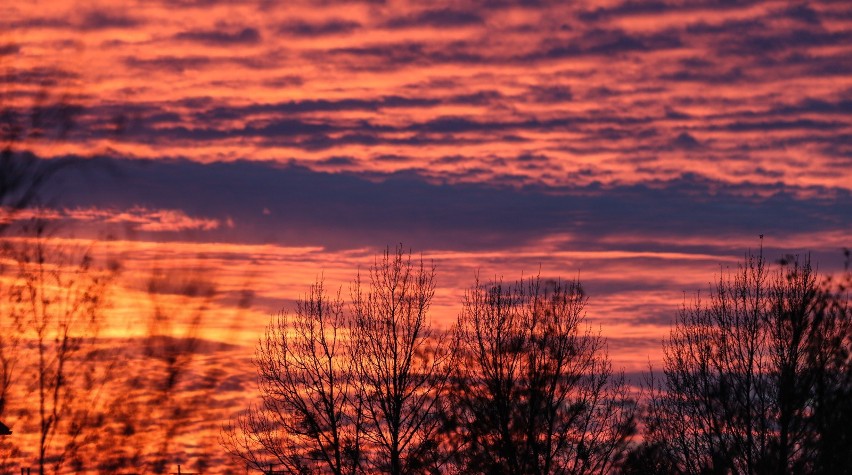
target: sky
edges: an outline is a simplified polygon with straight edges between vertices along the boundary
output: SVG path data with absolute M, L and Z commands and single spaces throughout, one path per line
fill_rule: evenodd
M 69 239 L 100 238 L 102 247 L 122 255 L 131 281 L 153 268 L 197 272 L 216 280 L 223 292 L 215 310 L 236 320 L 212 320 L 218 339 L 232 339 L 249 350 L 273 312 L 289 308 L 318 276 L 341 290 L 387 246 L 402 245 L 436 264 L 438 289 L 433 307 L 434 324 L 446 328 L 456 319 L 464 290 L 476 277 L 512 279 L 539 274 L 546 278 L 580 279 L 589 296 L 587 319 L 607 339 L 615 366 L 637 371 L 659 361 L 660 344 L 681 305 L 761 244 L 768 258 L 809 253 L 824 273 L 842 268 L 842 248 L 852 246 L 852 6 L 846 1 L 454 1 L 145 1 L 133 2 L 4 2 L 0 9 L 0 100 L 7 113 L 24 117 L 35 109 L 71 114 L 68 131 L 29 135 L 14 146 L 41 161 L 84 157 L 86 165 L 67 169 L 46 192 L 42 214 L 67 226 Z M 248 286 L 254 299 L 250 309 L 237 309 L 233 297 Z M 130 281 L 119 298 L 131 303 L 142 292 Z M 132 318 L 132 312 L 116 304 L 116 318 Z

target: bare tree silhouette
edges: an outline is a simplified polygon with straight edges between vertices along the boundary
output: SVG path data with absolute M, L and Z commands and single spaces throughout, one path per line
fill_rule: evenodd
M 187 456 L 194 458 L 196 467 L 202 468 L 218 457 L 214 433 L 203 428 L 205 418 L 210 429 L 215 429 L 224 409 L 215 405 L 214 396 L 225 376 L 233 375 L 210 358 L 231 346 L 202 338 L 215 288 L 209 280 L 190 274 L 179 277 L 173 272 L 155 273 L 149 282 L 152 315 L 142 313 L 129 329 L 134 336 L 126 337 L 103 335 L 101 330 L 124 330 L 116 321 L 106 322 L 103 316 L 116 270 L 99 267 L 91 249 L 59 248 L 56 240 L 45 238 L 9 241 L 6 256 L 14 259 L 18 271 L 10 284 L 3 289 L 2 338 L 0 342 L 0 362 L 4 377 L 4 421 L 13 423 L 17 436 L 2 440 L 0 473 L 12 473 L 20 462 L 37 460 L 40 473 L 115 473 L 140 470 L 150 473 L 167 473 L 169 466 Z M 239 309 L 248 306 L 247 297 L 236 303 Z
M 445 334 L 433 330 L 428 319 L 428 313 L 435 290 L 435 265 L 427 267 L 423 261 L 413 262 L 411 256 L 399 245 L 393 253 L 389 249 L 369 268 L 368 281 L 363 281 L 359 273 L 352 290 L 354 326 L 352 333 L 357 374 L 363 397 L 366 460 L 371 471 L 399 475 L 434 471 L 441 462 L 439 432 L 442 426 L 441 417 L 446 401 L 441 397 L 448 383 L 456 346 Z
M 362 401 L 350 336 L 351 321 L 347 318 L 344 304 L 339 295 L 332 297 L 327 294 L 322 281 L 318 281 L 299 302 L 293 315 L 283 313 L 271 323 L 257 351 L 255 359 L 262 402 L 259 407 L 252 407 L 224 429 L 222 440 L 223 446 L 232 454 L 257 470 L 266 470 L 270 465 L 283 466 L 287 473 L 331 473 L 337 475 L 361 473 Z
M 352 474 L 357 473 L 432 473 L 443 462 L 440 449 L 441 414 L 445 409 L 442 394 L 447 387 L 453 353 L 451 337 L 430 328 L 428 313 L 434 291 L 434 267 L 412 261 L 411 255 L 399 247 L 394 251 L 386 250 L 369 269 L 367 279 L 357 278 L 353 284 L 350 305 L 346 306 L 339 296 L 332 298 L 327 295 L 321 282 L 316 284 L 299 303 L 295 315 L 282 315 L 272 323 L 256 355 L 262 401 L 261 406 L 251 408 L 222 431 L 222 442 L 228 451 L 256 468 L 267 469 L 271 462 L 291 474 L 314 473 Z
M 849 458 L 842 444 L 849 442 L 850 426 L 838 427 L 831 420 L 850 416 L 850 321 L 852 317 L 842 290 L 831 291 L 826 281 L 821 281 L 807 258 L 786 257 L 773 273 L 761 254 L 748 254 L 736 273 L 719 277 L 708 303 L 697 297 L 693 305 L 684 305 L 665 347 L 664 381 L 652 381 L 645 440 L 664 451 L 680 473 L 847 473 L 851 466 L 841 464 Z
M 458 459 L 462 473 L 507 474 L 607 473 L 621 457 L 634 430 L 635 403 L 630 397 L 624 378 L 613 374 L 605 352 L 603 339 L 582 328 L 586 299 L 579 282 L 546 281 L 536 277 L 508 286 L 499 281 L 476 285 L 467 292 L 459 324 L 463 362 L 459 366 L 453 396 L 460 433 Z

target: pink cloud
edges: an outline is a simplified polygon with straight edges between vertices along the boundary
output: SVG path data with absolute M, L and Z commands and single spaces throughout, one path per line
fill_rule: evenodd
M 223 223 L 216 219 L 189 216 L 185 212 L 175 209 L 149 209 L 145 207 L 137 206 L 124 210 L 91 207 L 83 208 L 70 208 L 54 209 L 46 208 L 21 210 L 14 213 L 6 209 L 0 210 L 0 223 L 8 223 L 33 219 L 40 219 L 52 221 L 66 220 L 96 224 L 117 224 L 128 225 L 132 230 L 156 232 L 195 230 L 208 231 L 218 229 Z M 231 228 L 235 227 L 233 221 L 229 218 L 225 225 Z

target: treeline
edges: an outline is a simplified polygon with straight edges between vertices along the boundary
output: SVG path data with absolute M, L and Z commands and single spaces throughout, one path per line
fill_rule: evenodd
M 435 268 L 398 248 L 378 257 L 367 273 L 356 277 L 347 296 L 328 290 L 321 281 L 312 286 L 293 312 L 277 315 L 255 352 L 261 401 L 238 416 L 222 432 L 223 447 L 254 469 L 292 474 L 431 473 L 507 474 L 664 473 L 706 474 L 845 473 L 852 471 L 852 311 L 848 304 L 849 272 L 841 279 L 819 276 L 807 259 L 788 257 L 771 267 L 761 254 L 749 255 L 736 271 L 721 275 L 709 295 L 682 307 L 664 347 L 663 373 L 648 372 L 646 383 L 631 387 L 608 361 L 605 340 L 584 322 L 585 294 L 579 281 L 546 280 L 536 276 L 514 282 L 475 282 L 465 295 L 459 317 L 451 331 L 436 331 L 427 319 L 435 288 Z

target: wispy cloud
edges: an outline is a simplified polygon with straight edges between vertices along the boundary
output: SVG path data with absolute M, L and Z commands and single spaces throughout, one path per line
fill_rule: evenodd
M 13 222 L 37 219 L 51 221 L 66 221 L 76 224 L 82 223 L 95 224 L 114 224 L 121 225 L 132 231 L 163 232 L 175 232 L 191 230 L 211 231 L 221 227 L 223 223 L 215 219 L 192 217 L 178 209 L 150 209 L 140 206 L 133 206 L 128 209 L 120 210 L 112 208 L 87 207 L 65 208 L 43 208 L 14 211 L 0 209 L 0 222 L 8 224 Z M 233 226 L 233 222 L 227 219 L 223 222 L 227 226 Z

